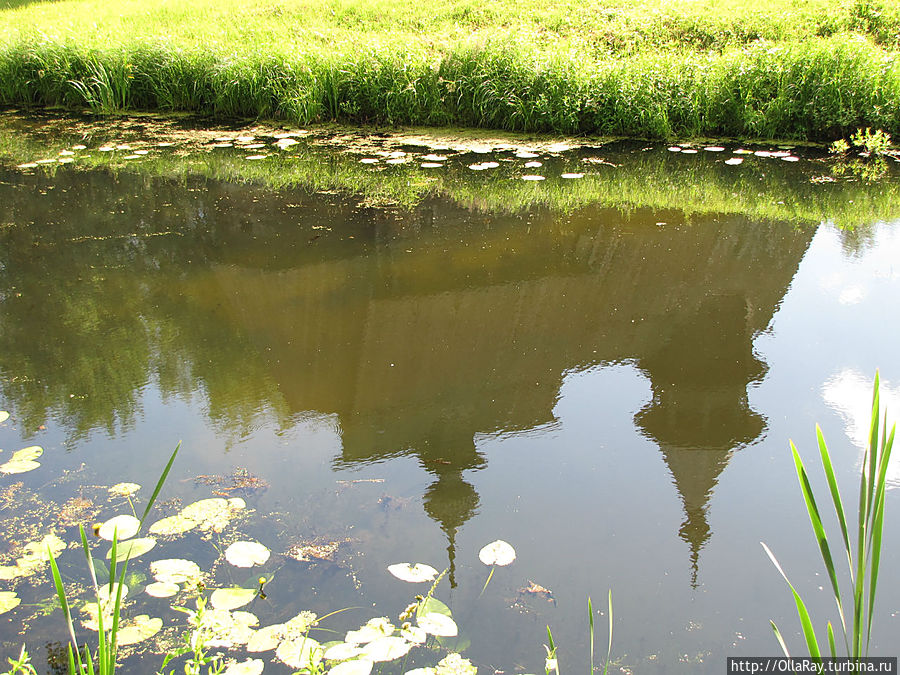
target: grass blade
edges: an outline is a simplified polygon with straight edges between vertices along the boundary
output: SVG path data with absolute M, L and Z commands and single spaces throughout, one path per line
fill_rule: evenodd
M 834 635 L 833 627 L 830 621 L 827 624 L 827 631 L 828 641 L 830 652 L 831 658 L 837 658 L 836 649 Z
M 594 670 L 594 625 L 592 603 L 590 596 L 588 598 L 589 622 L 589 637 L 590 659 L 590 673 L 593 674 Z
M 608 639 L 608 648 L 605 666 L 604 667 L 603 675 L 607 674 L 610 661 L 613 633 L 613 613 L 612 592 L 610 587 L 608 594 L 608 608 L 609 616 Z
M 181 442 L 179 441 L 159 479 L 155 488 L 148 502 L 144 512 L 140 520 L 140 525 L 142 526 L 166 480 L 170 470 L 180 449 Z
M 787 647 L 785 642 L 779 630 L 774 622 L 770 620 L 770 625 L 775 635 L 776 639 L 781 647 L 783 652 L 786 657 L 790 658 L 790 654 Z
M 831 494 L 833 503 L 840 527 L 851 575 L 851 581 L 853 577 L 852 555 L 845 515 L 841 498 L 829 452 L 820 426 L 816 424 L 816 429 L 817 439 L 820 451 L 821 460 Z
M 798 478 L 808 513 L 832 587 L 833 595 L 837 605 L 842 624 L 846 634 L 846 625 L 839 586 L 833 561 L 823 524 L 821 518 L 804 465 L 795 445 L 791 442 L 791 448 Z
M 809 614 L 800 596 L 791 583 L 772 552 L 762 541 L 761 544 L 770 559 L 787 583 L 793 595 L 804 635 L 810 654 L 818 663 L 820 662 L 821 654 Z

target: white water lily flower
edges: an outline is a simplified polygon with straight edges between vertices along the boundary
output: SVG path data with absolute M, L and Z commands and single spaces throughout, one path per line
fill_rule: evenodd
M 140 521 L 132 515 L 123 514 L 112 518 L 103 523 L 100 528 L 98 534 L 101 538 L 111 542 L 115 533 L 119 542 L 129 539 L 137 533 L 140 527 Z
M 430 612 L 418 618 L 417 622 L 420 628 L 430 634 L 441 637 L 452 637 L 458 635 L 458 627 L 452 618 L 446 615 L 435 612 Z
M 385 662 L 390 661 L 405 656 L 413 646 L 402 637 L 396 637 L 388 636 L 376 639 L 365 646 L 362 651 L 363 658 L 376 662 Z
M 329 675 L 370 675 L 373 665 L 373 661 L 364 659 L 356 659 L 354 660 L 346 661 L 335 666 L 329 670 Z
M 479 558 L 484 564 L 489 565 L 505 566 L 510 564 L 516 559 L 516 553 L 512 546 L 503 540 L 497 540 L 481 548 L 479 554 Z
M 420 563 L 411 564 L 409 563 L 398 563 L 390 565 L 387 569 L 390 573 L 397 578 L 403 581 L 414 583 L 433 581 L 439 572 L 436 569 L 426 564 Z

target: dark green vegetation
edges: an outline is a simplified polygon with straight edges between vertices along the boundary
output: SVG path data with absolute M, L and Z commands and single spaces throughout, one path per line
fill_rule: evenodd
M 108 7 L 89 0 L 29 4 L 8 0 L 0 13 L 0 105 L 88 107 L 96 111 L 143 110 L 187 111 L 218 116 L 281 119 L 300 124 L 333 120 L 358 123 L 477 127 L 576 134 L 652 137 L 703 135 L 833 140 L 865 126 L 900 133 L 900 63 L 897 59 L 900 13 L 896 2 L 811 0 L 800 6 L 778 0 L 767 4 L 652 2 L 638 5 L 579 1 L 559 8 L 532 2 L 473 3 L 462 1 L 414 6 L 388 0 L 364 2 L 200 2 L 182 6 L 161 0 L 150 3 L 124 2 Z

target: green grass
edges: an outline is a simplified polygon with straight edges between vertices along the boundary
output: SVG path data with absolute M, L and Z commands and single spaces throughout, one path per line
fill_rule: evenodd
M 751 2 L 652 2 L 637 4 L 580 0 L 562 6 L 528 0 L 485 3 L 463 0 L 413 4 L 384 0 L 210 2 L 65 0 L 30 3 L 0 0 L 0 105 L 57 105 L 98 110 L 180 110 L 226 117 L 261 117 L 303 124 L 329 120 L 388 124 L 455 125 L 528 131 L 652 137 L 707 135 L 833 139 L 863 126 L 900 133 L 900 2 L 813 0 L 799 4 L 776 0 L 762 8 Z
M 858 499 L 858 514 L 856 532 L 850 530 L 827 444 L 820 428 L 816 429 L 820 456 L 841 536 L 837 559 L 846 561 L 848 566 L 845 583 L 850 591 L 843 592 L 832 550 L 806 469 L 796 447 L 791 443 L 792 454 L 806 507 L 828 576 L 838 612 L 839 624 L 844 641 L 844 654 L 856 661 L 868 655 L 870 640 L 875 613 L 887 485 L 886 473 L 890 458 L 895 431 L 895 424 L 888 429 L 887 420 L 880 417 L 879 376 L 876 371 L 868 445 L 863 458 Z M 796 605 L 808 653 L 818 661 L 823 655 L 811 617 L 800 595 L 790 581 L 770 550 L 763 544 L 764 549 L 789 586 Z M 829 620 L 826 625 L 828 652 L 832 658 L 838 656 L 833 625 Z M 771 626 L 786 656 L 790 656 L 788 648 L 777 626 L 772 621 Z M 856 547 L 851 546 L 851 537 L 855 533 Z

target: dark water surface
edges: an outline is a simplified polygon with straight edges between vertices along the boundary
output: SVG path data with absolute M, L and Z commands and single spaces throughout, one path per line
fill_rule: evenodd
M 0 428 L 1 460 L 28 444 L 44 447 L 38 470 L 0 478 L 7 565 L 25 539 L 53 532 L 75 543 L 79 518 L 88 523 L 129 511 L 126 502 L 106 499 L 105 487 L 121 481 L 139 482 L 145 499 L 176 442 L 183 447 L 163 493 L 160 515 L 214 494 L 245 498 L 250 513 L 220 534 L 165 540 L 131 565 L 142 573 L 158 557 L 189 557 L 211 572 L 209 589 L 274 573 L 265 598 L 248 607 L 267 626 L 309 608 L 321 615 L 342 607 L 360 607 L 324 620 L 340 636 L 374 616 L 396 616 L 424 586 L 410 586 L 386 573 L 389 563 L 419 561 L 450 570 L 435 594 L 451 607 L 479 671 L 542 672 L 547 623 L 552 627 L 564 673 L 588 669 L 587 596 L 593 597 L 599 655 L 606 646 L 606 592 L 613 588 L 616 666 L 634 673 L 724 673 L 726 656 L 777 654 L 768 619 L 802 652 L 793 601 L 758 542 L 769 544 L 806 599 L 820 629 L 835 613 L 793 471 L 787 440 L 795 439 L 821 489 L 813 426 L 821 423 L 849 502 L 853 500 L 875 369 L 880 367 L 889 410 L 899 411 L 900 205 L 850 231 L 829 223 L 702 208 L 705 184 L 694 185 L 691 204 L 586 203 L 563 209 L 548 205 L 484 209 L 443 194 L 427 194 L 412 205 L 379 207 L 344 190 L 321 195 L 310 189 L 105 167 L 15 168 L 22 158 L 0 161 L 0 407 L 12 415 Z M 62 615 L 41 613 L 52 593 L 47 572 L 26 580 L 0 582 L 0 590 L 17 590 L 24 604 L 0 617 L 4 658 L 26 641 L 46 673 L 47 643 L 65 640 Z M 896 491 L 890 491 L 874 654 L 895 655 L 900 621 L 900 521 Z M 800 195 L 822 169 L 811 151 L 792 166 L 775 158 L 755 172 L 763 200 L 767 167 Z M 622 147 L 604 156 L 622 167 L 652 155 L 657 172 L 678 181 L 687 158 L 658 149 Z M 218 555 L 233 539 L 259 540 L 274 552 L 262 569 L 235 570 Z M 185 617 L 168 609 L 170 601 L 139 594 L 125 613 L 161 616 L 170 636 L 182 631 Z M 515 546 L 517 561 L 496 571 L 480 597 L 489 569 L 478 561 L 478 549 L 499 537 Z M 854 178 L 856 200 L 896 188 L 896 170 L 875 181 Z M 68 579 L 84 581 L 84 561 L 73 548 L 58 559 Z M 158 657 L 125 658 L 126 672 L 155 673 Z M 329 547 L 330 559 L 295 560 L 304 543 Z M 61 521 L 62 508 L 77 496 L 93 503 L 78 517 Z M 432 666 L 442 655 L 420 652 L 410 663 Z M 574 159 L 565 155 L 545 159 L 541 172 Z M 530 581 L 552 591 L 552 598 L 526 592 Z M 693 161 L 711 164 L 732 155 L 700 154 Z M 288 672 L 266 652 L 267 672 Z M 462 166 L 494 155 L 448 159 Z M 892 462 L 892 486 L 900 485 L 900 463 Z

